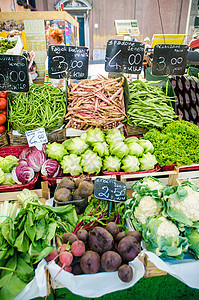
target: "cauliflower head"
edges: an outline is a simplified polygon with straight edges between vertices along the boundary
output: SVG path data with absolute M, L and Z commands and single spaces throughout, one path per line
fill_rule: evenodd
M 145 223 L 147 218 L 153 216 L 157 216 L 161 211 L 161 209 L 158 205 L 157 201 L 150 196 L 144 196 L 140 201 L 138 205 L 135 209 L 134 214 L 135 217 L 138 221 L 139 222 L 143 224 Z

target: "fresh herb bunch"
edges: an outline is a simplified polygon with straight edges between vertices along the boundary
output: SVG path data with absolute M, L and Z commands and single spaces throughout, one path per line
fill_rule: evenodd
M 166 126 L 162 131 L 155 129 L 150 129 L 145 135 L 144 133 L 144 138 L 150 140 L 154 147 L 154 154 L 157 160 L 159 166 L 161 167 L 175 163 L 178 165 L 190 165 L 193 163 L 199 163 L 199 127 L 196 125 L 183 120 L 181 121 L 175 121 Z

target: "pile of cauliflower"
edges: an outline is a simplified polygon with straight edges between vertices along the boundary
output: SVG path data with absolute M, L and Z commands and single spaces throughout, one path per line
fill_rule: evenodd
M 161 183 L 158 179 L 148 176 L 132 185 L 132 199 L 128 200 L 125 217 L 130 219 L 134 228 L 142 232 L 144 245 L 146 249 L 153 252 L 161 258 L 169 258 L 182 259 L 187 251 L 191 253 L 199 260 L 199 187 L 188 181 L 183 182 L 180 186 L 169 187 Z

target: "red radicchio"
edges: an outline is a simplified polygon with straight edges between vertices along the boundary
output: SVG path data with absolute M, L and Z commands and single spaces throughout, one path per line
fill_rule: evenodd
M 40 171 L 42 166 L 46 159 L 45 155 L 41 150 L 37 150 L 32 152 L 27 156 L 27 160 L 28 166 L 32 167 L 32 168 L 35 172 L 39 172 Z
M 26 159 L 29 154 L 34 151 L 38 149 L 35 147 L 27 147 L 23 149 L 22 149 L 20 153 L 19 154 L 19 159 Z
M 20 164 L 27 165 L 28 165 L 27 160 L 25 159 L 19 159 L 18 163 Z
M 41 170 L 41 174 L 44 176 L 49 177 L 56 177 L 60 174 L 61 168 L 60 164 L 57 160 L 53 159 L 47 159 L 42 166 Z
M 33 179 L 35 174 L 33 169 L 29 166 L 27 165 L 19 164 L 19 165 L 13 168 L 12 173 L 12 179 L 18 184 L 26 184 Z

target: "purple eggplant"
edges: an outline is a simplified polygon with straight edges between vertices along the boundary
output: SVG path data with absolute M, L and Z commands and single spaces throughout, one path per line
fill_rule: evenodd
M 190 82 L 186 75 L 182 76 L 181 78 L 184 88 L 184 90 L 188 92 L 190 89 Z
M 196 93 L 192 90 L 191 89 L 189 94 L 191 99 L 191 105 L 195 107 L 195 106 L 197 102 Z
M 191 103 L 189 95 L 186 91 L 184 94 L 184 102 L 185 108 L 189 109 L 191 105 Z
M 190 116 L 187 110 L 184 110 L 184 118 L 186 121 L 190 121 Z
M 180 91 L 183 91 L 183 85 L 182 81 L 180 77 L 177 77 L 177 85 Z
M 197 121 L 198 117 L 197 113 L 195 109 L 196 108 L 191 107 L 189 113 L 191 121 L 192 119 L 195 123 Z
M 183 110 L 184 106 L 184 99 L 182 95 L 182 94 L 179 93 L 178 96 L 178 106 L 182 108 Z
M 180 120 L 182 120 L 184 117 L 184 115 L 182 111 L 178 108 L 177 110 L 177 114 L 178 114 Z

